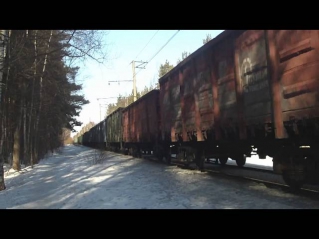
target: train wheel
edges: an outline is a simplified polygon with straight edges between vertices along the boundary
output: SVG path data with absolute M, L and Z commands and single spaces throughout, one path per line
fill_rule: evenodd
M 227 156 L 223 156 L 218 159 L 221 165 L 223 166 L 227 163 L 228 159 L 228 157 Z
M 129 155 L 129 153 L 128 149 L 125 148 L 124 151 L 124 155 Z
M 241 156 L 236 157 L 236 163 L 238 167 L 243 167 L 245 165 L 246 161 L 246 156 L 245 155 L 241 155 Z
M 157 160 L 161 162 L 163 161 L 164 155 L 164 150 L 162 146 L 160 145 L 155 145 L 153 149 L 154 155 Z
M 187 164 L 188 166 L 191 162 L 192 164 L 195 160 L 196 163 L 197 158 L 196 160 L 196 156 L 191 150 L 187 150 L 186 153 L 185 161 L 186 160 L 185 166 Z
M 138 158 L 143 158 L 143 154 L 142 150 L 138 150 Z
M 172 164 L 171 163 L 171 156 L 167 154 L 166 154 L 162 157 L 162 161 L 163 161 L 168 165 Z
M 206 171 L 204 169 L 205 156 L 203 151 L 201 150 L 197 150 L 195 158 L 196 163 L 200 171 L 202 172 Z
M 282 176 L 285 183 L 291 188 L 295 190 L 299 190 L 302 186 L 304 184 L 305 178 L 304 172 L 299 170 L 285 170 L 282 172 Z
M 137 150 L 134 148 L 132 148 L 132 156 L 135 158 L 137 158 Z
M 172 164 L 171 163 L 171 152 L 169 148 L 168 150 L 164 152 L 163 157 L 163 161 L 168 165 Z
M 307 181 L 308 181 L 312 184 L 318 184 L 319 180 L 319 163 L 318 159 L 319 157 L 317 156 L 315 157 L 311 156 L 306 159 L 306 169 Z
M 164 158 L 164 154 L 161 152 L 157 152 L 156 157 L 160 162 L 162 162 Z
M 184 167 L 187 169 L 190 169 L 190 164 L 188 163 L 184 163 Z

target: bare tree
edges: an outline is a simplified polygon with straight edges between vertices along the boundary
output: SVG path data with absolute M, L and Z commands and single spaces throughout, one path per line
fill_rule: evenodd
M 178 64 L 189 56 L 190 54 L 190 53 L 185 51 L 183 52 L 182 53 L 182 58 L 177 60 L 177 64 Z
M 203 39 L 203 45 L 204 45 L 212 39 L 212 38 L 210 34 L 207 34 L 205 39 Z
M 21 161 L 32 166 L 37 163 L 48 152 L 63 146 L 65 137 L 63 137 L 65 130 L 74 130 L 73 127 L 82 125 L 75 118 L 79 113 L 83 105 L 89 103 L 84 97 L 78 93 L 83 87 L 75 82 L 79 67 L 72 67 L 79 61 L 90 59 L 102 64 L 106 58 L 102 42 L 105 32 L 97 31 L 73 30 L 9 30 L 6 35 L 1 30 L 2 36 L 6 36 L 5 41 L 1 38 L 1 42 L 6 42 L 5 55 L 2 48 L 0 54 L 1 59 L 0 66 L 0 191 L 5 188 L 3 177 L 2 168 L 4 161 L 12 164 L 13 169 L 20 170 Z M 13 157 L 11 161 L 9 155 Z

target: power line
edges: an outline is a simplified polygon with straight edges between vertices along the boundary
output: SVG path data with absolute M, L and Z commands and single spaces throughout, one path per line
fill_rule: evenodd
M 147 46 L 150 42 L 155 36 L 158 32 L 160 30 L 157 30 L 157 31 L 148 42 L 144 47 L 138 54 L 135 58 L 136 59 L 140 54 Z
M 171 41 L 177 34 L 180 30 L 177 30 L 177 32 L 175 32 L 173 36 L 157 51 L 150 59 L 150 60 L 146 62 L 146 64 L 144 68 L 145 68 L 148 63 L 155 58 L 156 55 Z M 133 79 L 141 70 L 140 68 L 140 70 L 136 72 L 133 76 Z M 152 40 L 152 38 L 156 35 L 159 30 L 153 35 L 154 36 L 150 39 Z M 144 51 L 144 49 L 150 41 L 149 41 L 143 49 Z M 131 64 L 130 62 L 129 64 Z M 120 82 L 119 80 L 118 82 Z
M 180 30 L 177 30 L 176 34 L 175 32 L 174 34 L 161 48 L 157 51 L 155 55 L 152 56 L 150 60 L 146 63 L 146 65 L 154 58 L 155 58 L 156 55 L 170 42 L 176 35 Z M 134 75 L 136 76 L 141 70 L 140 70 Z
M 154 56 L 149 60 L 148 59 L 148 63 L 163 49 L 176 35 L 180 30 L 179 30 L 166 42 Z
M 158 29 L 155 33 L 144 47 L 138 54 L 134 59 L 138 59 L 137 58 L 140 54 L 147 46 L 150 42 L 155 36 L 158 32 L 159 31 Z M 128 65 L 129 65 L 132 63 L 130 62 Z

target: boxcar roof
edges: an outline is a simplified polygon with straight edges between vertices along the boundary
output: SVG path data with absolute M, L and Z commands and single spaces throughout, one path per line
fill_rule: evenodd
M 158 81 L 160 84 L 167 80 L 170 75 L 173 74 L 190 61 L 195 57 L 223 40 L 228 37 L 235 33 L 237 33 L 245 31 L 246 30 L 225 30 L 214 38 L 195 51 L 177 65 L 158 80 Z
M 159 92 L 159 91 L 158 89 L 154 89 L 152 90 L 141 97 L 134 102 L 130 104 L 125 108 L 123 110 L 124 112 L 127 108 L 128 109 L 144 99 L 148 97 L 155 92 Z
M 105 118 L 107 119 L 108 118 L 119 111 L 124 109 L 124 107 L 120 107 L 114 111 Z

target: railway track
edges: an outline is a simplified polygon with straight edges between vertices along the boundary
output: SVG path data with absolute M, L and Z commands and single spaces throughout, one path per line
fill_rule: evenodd
M 240 167 L 232 165 L 222 165 L 218 164 L 214 163 L 205 163 L 205 172 L 213 176 L 216 176 L 237 179 L 235 180 L 251 181 L 264 184 L 266 187 L 281 190 L 285 192 L 294 194 L 295 195 L 303 196 L 317 200 L 319 200 L 319 186 L 309 185 L 305 185 L 300 189 L 296 190 L 289 187 L 283 180 L 281 175 L 275 173 L 271 170 L 262 169 L 258 168 L 250 167 Z M 186 167 L 183 163 L 175 162 L 172 159 L 171 165 L 174 165 L 186 170 L 197 170 L 196 165 L 192 164 Z M 143 158 L 148 159 L 154 161 L 161 162 L 150 155 L 143 155 Z
M 275 188 L 281 190 L 285 192 L 290 193 L 301 196 L 304 196 L 318 200 L 319 200 L 319 188 L 314 186 L 306 185 L 300 189 L 296 190 L 291 188 L 287 185 L 285 184 L 281 178 L 281 175 L 275 174 L 275 173 L 268 170 L 265 170 L 253 168 L 240 168 L 234 170 L 237 170 L 254 171 L 278 176 L 282 181 L 283 182 L 278 182 L 279 180 L 274 181 L 272 180 L 268 180 L 244 175 L 240 175 L 229 172 L 226 172 L 222 170 L 213 170 L 208 168 L 204 170 L 210 174 L 219 175 L 221 175 L 230 178 L 235 178 L 236 180 L 240 179 L 241 180 L 247 180 L 255 182 L 264 184 L 266 187 L 271 188 Z M 237 166 L 230 166 L 230 164 L 228 167 L 234 168 Z

